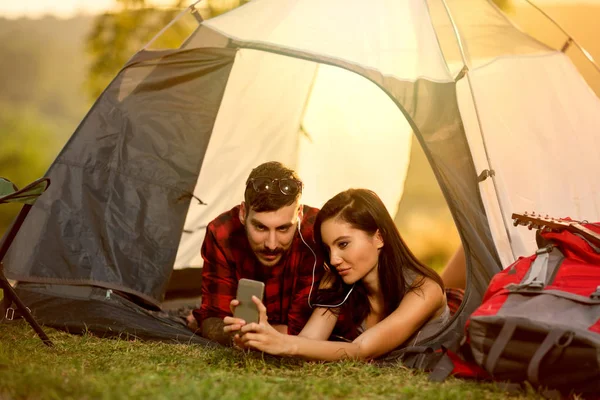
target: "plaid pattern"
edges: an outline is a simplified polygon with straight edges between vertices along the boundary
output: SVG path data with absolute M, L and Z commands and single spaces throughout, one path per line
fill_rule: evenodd
M 454 315 L 458 310 L 463 300 L 464 296 L 464 289 L 454 288 L 446 288 L 445 291 L 446 291 L 447 303 L 450 310 L 451 315 Z
M 202 303 L 199 309 L 194 310 L 194 315 L 199 323 L 206 318 L 212 317 L 223 318 L 231 314 L 229 304 L 236 295 L 238 281 L 243 278 L 258 280 L 265 283 L 263 302 L 266 306 L 270 324 L 278 324 L 287 325 L 289 334 L 298 334 L 304 326 L 310 316 L 311 312 L 307 302 L 310 289 L 315 258 L 313 254 L 302 241 L 297 232 L 288 252 L 277 265 L 270 267 L 263 266 L 254 255 L 247 238 L 245 230 L 239 219 L 239 205 L 217 217 L 208 225 L 206 236 L 201 251 L 204 261 L 202 276 Z M 324 268 L 317 267 L 324 263 L 313 238 L 313 227 L 318 209 L 305 206 L 301 226 L 302 236 L 317 255 L 317 266 L 315 275 L 316 288 Z

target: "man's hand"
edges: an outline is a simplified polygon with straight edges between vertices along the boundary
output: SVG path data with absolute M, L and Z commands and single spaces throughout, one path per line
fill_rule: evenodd
M 223 329 L 225 333 L 233 333 L 240 330 L 242 326 L 244 326 L 247 322 L 242 319 L 237 318 L 228 316 L 223 319 L 224 327 Z M 239 301 L 237 299 L 233 299 L 230 303 L 230 308 L 232 315 L 235 313 L 235 308 L 239 305 Z
M 241 339 L 239 332 L 242 326 L 243 326 L 247 323 L 242 319 L 237 318 L 228 316 L 223 319 L 223 330 L 225 334 L 233 335 L 233 346 L 240 349 L 244 350 L 247 348 Z M 239 304 L 239 302 L 237 299 L 233 299 L 230 303 L 230 310 L 233 316 L 235 309 Z
M 231 345 L 231 336 L 223 331 L 224 324 L 221 318 L 214 317 L 210 317 L 203 320 L 201 324 L 201 335 L 206 338 L 217 342 L 223 345 Z
M 192 312 L 190 312 L 186 317 L 186 321 L 187 327 L 191 330 L 195 332 L 199 329 L 198 323 Z

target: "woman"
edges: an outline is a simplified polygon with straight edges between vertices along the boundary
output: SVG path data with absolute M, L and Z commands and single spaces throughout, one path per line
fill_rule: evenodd
M 431 336 L 450 318 L 441 278 L 432 270 L 419 262 L 406 246 L 383 203 L 374 192 L 364 189 L 350 189 L 331 198 L 319 212 L 315 224 L 315 238 L 328 256 L 329 275 L 323 279 L 315 299 L 311 299 L 315 309 L 306 325 L 298 336 L 282 334 L 268 324 L 265 307 L 257 298 L 253 298 L 260 312 L 260 322 L 247 324 L 230 316 L 224 319 L 226 332 L 241 331 L 233 337 L 237 345 L 277 355 L 296 356 L 314 360 L 371 359 L 378 357 L 402 345 L 410 345 Z M 345 335 L 353 338 L 352 342 L 328 341 L 338 321 Z M 238 304 L 234 299 L 232 306 Z

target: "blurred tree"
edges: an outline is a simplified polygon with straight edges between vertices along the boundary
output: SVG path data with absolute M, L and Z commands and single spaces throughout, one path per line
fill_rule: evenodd
M 86 50 L 92 59 L 86 82 L 87 92 L 93 101 L 98 97 L 129 59 L 146 44 L 179 13 L 182 8 L 190 4 L 190 0 L 173 0 L 168 8 L 157 8 L 151 7 L 151 1 L 145 0 L 117 0 L 118 8 L 115 12 L 108 12 L 98 16 L 94 23 L 94 27 L 86 39 Z M 249 0 L 206 0 L 201 5 L 203 19 L 208 19 L 237 7 Z M 175 25 L 168 31 L 164 32 L 160 39 L 160 47 L 165 48 L 177 48 L 190 33 Z
M 510 12 L 514 10 L 514 5 L 512 0 L 493 0 L 494 3 L 501 9 L 506 12 Z
M 67 20 L 49 17 L 38 19 L 24 19 L 9 20 L 0 18 L 0 127 L 0 174 L 21 187 L 44 175 L 52 161 L 74 130 L 89 106 L 81 89 L 83 82 L 82 77 L 86 70 L 86 61 L 81 53 L 83 42 L 81 37 L 89 31 L 90 17 L 80 17 Z M 17 205 L 7 204 L 0 207 L 0 237 L 21 207 Z
M 1 46 L 2 54 L 0 58 L 0 81 L 2 84 L 2 90 L 0 94 L 0 98 L 10 100 L 13 105 L 23 105 L 33 98 L 37 98 L 36 88 L 40 83 L 40 79 L 42 66 L 38 61 L 41 56 L 42 50 L 36 42 L 35 38 L 25 36 L 15 40 L 4 40 Z M 28 78 L 32 85 L 23 85 L 24 80 Z
M 44 175 L 51 161 L 56 155 L 61 144 L 52 142 L 49 126 L 43 120 L 37 112 L 21 108 L 17 109 L 8 105 L 3 105 L 0 109 L 0 169 L 2 176 L 10 180 L 20 188 L 30 183 L 34 180 Z M 0 238 L 21 208 L 18 204 L 7 204 L 0 207 Z

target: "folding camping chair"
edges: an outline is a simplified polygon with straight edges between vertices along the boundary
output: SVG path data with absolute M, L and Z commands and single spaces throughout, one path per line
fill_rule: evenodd
M 6 179 L 0 177 L 0 204 L 9 203 L 20 203 L 24 204 L 20 212 L 7 233 L 4 240 L 0 246 L 0 288 L 3 289 L 3 297 L 0 309 L 3 313 L 2 317 L 10 320 L 14 318 L 15 310 L 12 306 L 13 302 L 21 314 L 47 346 L 54 346 L 51 341 L 34 318 L 30 311 L 19 298 L 5 276 L 2 261 L 31 208 L 39 196 L 47 189 L 51 181 L 47 178 L 41 178 L 19 190 L 13 183 Z

